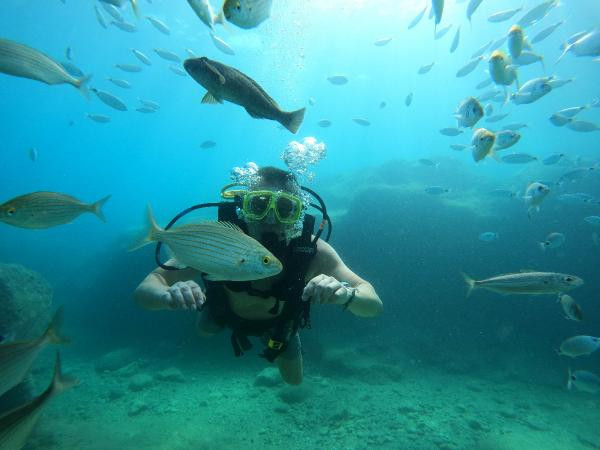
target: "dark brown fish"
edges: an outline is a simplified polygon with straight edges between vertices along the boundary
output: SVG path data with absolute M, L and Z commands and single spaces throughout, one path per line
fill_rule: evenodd
M 253 80 L 236 69 L 205 57 L 187 59 L 184 63 L 184 67 L 193 79 L 208 90 L 202 101 L 204 103 L 221 103 L 225 100 L 242 106 L 254 118 L 263 118 L 277 121 L 291 132 L 296 133 L 304 118 L 305 108 L 290 112 L 282 111 L 274 100 Z

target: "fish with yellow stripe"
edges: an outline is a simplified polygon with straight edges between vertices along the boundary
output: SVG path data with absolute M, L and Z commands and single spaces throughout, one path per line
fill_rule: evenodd
M 190 267 L 206 274 L 204 278 L 210 280 L 246 281 L 262 279 L 273 276 L 281 272 L 282 264 L 276 257 L 259 242 L 246 234 L 236 225 L 226 222 L 205 221 L 200 223 L 188 224 L 166 230 L 159 227 L 154 218 L 151 207 L 148 205 L 148 218 L 150 225 L 150 230 L 142 242 L 130 249 L 135 250 L 152 242 L 163 242 L 169 248 L 178 264 L 184 267 Z
M 16 197 L 0 205 L 0 221 L 17 227 L 33 229 L 42 229 L 70 223 L 83 213 L 88 212 L 92 213 L 105 223 L 106 221 L 102 208 L 111 195 L 105 197 L 91 204 L 85 203 L 69 195 L 53 192 L 38 191 Z

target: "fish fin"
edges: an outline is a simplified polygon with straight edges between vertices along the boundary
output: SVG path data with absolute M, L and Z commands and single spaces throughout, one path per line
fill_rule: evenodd
M 291 132 L 295 134 L 298 130 L 303 121 L 306 107 L 292 112 L 284 112 L 280 118 L 279 122 Z
M 237 225 L 231 222 L 221 221 L 219 221 L 218 224 L 222 226 L 233 230 L 241 233 L 245 234 L 241 228 Z
M 519 272 L 522 273 L 531 273 L 538 272 L 537 270 L 531 269 L 520 269 Z
M 470 277 L 465 273 L 461 271 L 461 274 L 463 277 L 466 283 L 468 288 L 466 296 L 467 298 L 471 295 L 472 291 L 472 290 L 476 288 L 475 284 L 475 280 Z
M 44 334 L 44 338 L 48 340 L 52 344 L 61 344 L 68 343 L 71 341 L 60 334 L 60 329 L 62 324 L 64 308 L 61 306 L 57 310 Z
M 134 251 L 156 240 L 156 232 L 163 231 L 156 222 L 150 204 L 148 204 L 147 209 L 148 220 L 150 225 L 147 235 L 138 243 L 128 249 L 129 253 L 130 252 Z
M 60 354 L 57 350 L 56 354 L 54 374 L 51 384 L 49 388 L 52 396 L 53 395 L 59 394 L 79 384 L 80 380 L 74 377 L 62 374 Z
M 86 99 L 87 100 L 89 100 L 89 91 L 87 85 L 87 84 L 92 77 L 92 76 L 93 75 L 89 74 L 77 79 L 77 80 L 75 84 L 76 86 L 82 94 Z M 94 89 L 91 90 L 94 91 Z
M 207 92 L 204 96 L 201 101 L 201 103 L 208 104 L 216 104 L 223 103 L 223 101 L 214 96 L 211 92 Z
M 224 281 L 224 278 L 216 275 L 207 274 L 203 274 L 203 279 L 211 281 Z
M 546 250 L 546 246 L 544 242 L 540 242 L 538 243 L 542 251 L 545 251 Z
M 217 76 L 218 76 L 220 84 L 223 85 L 224 85 L 226 81 L 225 77 L 221 74 L 221 72 L 211 64 L 207 62 L 206 61 L 205 65 L 207 68 Z
M 261 119 L 265 117 L 259 115 L 248 108 L 245 108 L 245 109 L 250 116 L 254 118 Z
M 573 386 L 571 378 L 572 376 L 571 369 L 569 366 L 568 371 L 568 377 L 567 388 L 568 390 L 572 390 L 572 386 Z
M 105 197 L 90 205 L 90 209 L 92 213 L 96 215 L 99 219 L 106 223 L 106 219 L 102 210 L 102 208 L 107 201 L 111 198 L 111 195 L 109 195 Z

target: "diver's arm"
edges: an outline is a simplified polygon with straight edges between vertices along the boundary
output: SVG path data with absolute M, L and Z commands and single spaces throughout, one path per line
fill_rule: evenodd
M 134 293 L 134 301 L 144 308 L 151 310 L 174 309 L 200 309 L 206 299 L 202 287 L 202 282 L 199 272 L 192 269 L 185 269 L 173 271 L 165 270 L 161 268 L 157 268 L 152 272 L 139 284 Z
M 319 240 L 317 244 L 317 253 L 310 266 L 308 273 L 310 280 L 304 291 L 304 297 L 315 297 L 319 303 L 331 303 L 345 305 L 350 299 L 347 309 L 357 316 L 366 317 L 373 317 L 381 314 L 383 307 L 382 302 L 371 284 L 360 277 L 348 268 L 333 248 L 326 242 Z M 340 282 L 347 282 L 348 286 L 355 289 L 354 298 L 351 299 L 351 293 L 348 289 L 340 289 Z

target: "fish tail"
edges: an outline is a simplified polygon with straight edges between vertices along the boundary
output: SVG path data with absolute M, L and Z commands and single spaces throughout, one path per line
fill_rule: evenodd
M 91 204 L 90 207 L 91 212 L 97 216 L 98 218 L 104 222 L 106 222 L 106 219 L 102 210 L 102 208 L 107 201 L 111 198 L 111 194 Z
M 467 298 L 471 295 L 472 291 L 472 290 L 476 288 L 475 284 L 475 280 L 473 279 L 465 273 L 461 272 L 462 275 L 466 283 L 468 288 L 466 296 Z
M 56 395 L 61 393 L 79 384 L 80 380 L 74 377 L 68 376 L 63 374 L 61 368 L 61 361 L 60 354 L 57 350 L 55 364 L 54 374 L 50 388 L 52 395 Z
M 140 13 L 139 6 L 137 2 L 137 0 L 130 0 L 134 14 L 135 14 L 136 18 L 140 19 Z
M 138 243 L 131 247 L 128 251 L 134 251 L 152 242 L 156 241 L 156 234 L 162 230 L 155 220 L 151 206 L 148 203 L 147 210 L 148 220 L 150 227 L 146 236 Z
M 280 123 L 291 132 L 295 134 L 298 130 L 303 121 L 306 107 L 292 112 L 285 112 L 281 115 L 280 119 Z
M 68 343 L 71 341 L 69 339 L 61 335 L 60 330 L 62 325 L 64 308 L 61 306 L 56 312 L 53 317 L 47 329 L 44 334 L 44 338 L 51 344 L 61 344 Z
M 547 72 L 546 66 L 545 65 L 544 58 L 542 55 L 540 58 L 540 62 L 542 66 L 544 74 L 548 73 Z
M 75 86 L 79 89 L 83 96 L 88 100 L 89 100 L 89 91 L 87 85 L 87 84 L 92 77 L 92 76 L 93 75 L 89 74 L 80 78 L 75 82 Z

